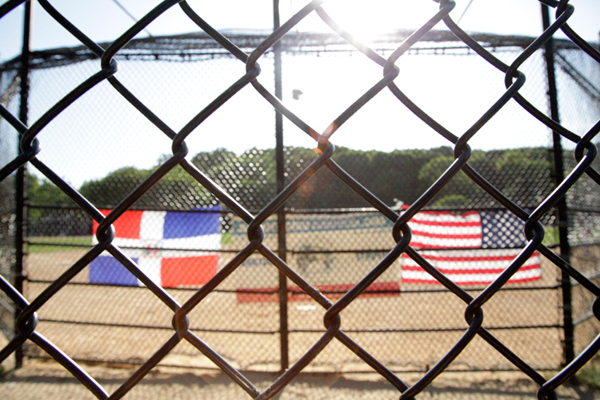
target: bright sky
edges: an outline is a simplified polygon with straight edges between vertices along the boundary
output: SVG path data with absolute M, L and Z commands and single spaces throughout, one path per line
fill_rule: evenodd
M 142 118 L 129 120 L 126 125 L 112 125 L 104 118 L 73 118 L 67 112 L 50 124 L 40 136 L 43 151 L 39 157 L 75 186 L 126 165 L 146 168 L 155 164 L 158 157 L 170 150 L 168 141 L 152 127 Z M 335 58 L 307 64 L 300 59 L 285 66 L 284 102 L 318 131 L 322 131 L 349 103 L 338 100 L 357 98 L 350 90 L 359 87 L 364 91 L 380 78 L 380 68 L 369 61 L 357 61 L 350 72 L 344 76 L 345 65 Z M 402 72 L 396 82 L 418 104 L 424 104 L 434 117 L 459 135 L 475 121 L 456 117 L 469 93 L 459 77 L 470 77 L 472 87 L 483 86 L 474 77 L 477 65 L 467 66 L 447 59 L 443 75 L 437 68 L 437 59 L 425 57 L 398 62 Z M 272 108 L 248 86 L 228 105 L 207 120 L 189 139 L 190 155 L 224 146 L 239 153 L 251 147 L 274 147 Z M 415 134 L 423 124 L 400 113 L 392 114 L 386 102 L 399 103 L 385 90 L 335 134 L 331 141 L 351 148 L 389 150 L 396 148 L 428 148 L 449 143 L 432 134 Z M 400 28 L 405 29 L 418 28 L 439 8 L 432 0 L 372 0 L 368 2 L 347 0 L 327 0 L 324 7 L 336 21 L 358 36 L 368 37 L 374 32 Z M 540 6 L 538 0 L 458 0 L 451 15 L 456 22 L 469 6 L 459 25 L 466 31 L 537 36 L 541 31 Z M 113 41 L 133 24 L 132 19 L 112 0 L 55 0 L 50 3 L 96 42 Z M 272 29 L 272 0 L 223 0 L 216 2 L 189 0 L 189 4 L 208 22 L 218 29 Z M 530 118 L 510 115 L 510 122 L 495 120 L 473 142 L 476 148 L 510 147 L 541 144 L 535 141 L 521 142 L 524 131 L 540 130 Z M 160 105 L 155 92 L 166 93 L 182 90 L 192 94 L 207 90 L 206 84 L 178 79 L 153 82 L 151 91 L 135 69 L 124 66 L 117 76 L 148 105 Z M 33 50 L 81 45 L 55 22 L 39 5 L 35 3 L 32 39 Z M 200 99 L 194 108 L 189 107 L 190 100 L 175 97 L 160 107 L 159 116 L 177 130 L 201 109 L 201 105 L 225 89 L 233 80 L 214 83 L 210 97 Z M 584 39 L 597 43 L 600 27 L 600 0 L 571 0 L 576 10 L 569 23 Z M 21 45 L 22 6 L 0 20 L 0 57 L 3 62 L 19 54 Z M 147 30 L 154 36 L 193 32 L 199 30 L 178 7 L 174 6 L 150 25 Z M 125 142 L 120 146 L 117 138 L 106 138 L 113 146 L 101 146 L 91 154 L 77 151 L 98 137 L 98 133 L 123 131 L 139 143 L 133 151 Z M 138 20 L 160 2 L 156 0 L 118 0 Z M 286 122 L 286 145 L 314 145 L 290 123 Z M 307 4 L 306 0 L 281 0 L 282 22 Z M 474 93 L 480 100 L 467 106 L 481 115 L 498 96 L 494 92 L 489 96 Z M 304 31 L 328 31 L 322 21 L 313 13 L 297 28 Z M 78 103 L 78 113 L 98 107 L 84 96 Z M 223 71 L 236 71 L 235 79 L 243 75 L 243 64 L 234 61 L 235 65 L 224 67 Z M 72 76 L 59 78 L 66 84 L 77 84 L 82 78 L 74 71 Z M 112 107 L 128 107 L 115 99 L 109 107 L 101 110 L 101 116 L 113 113 Z M 114 95 L 114 90 L 107 85 L 94 88 L 95 94 Z M 53 81 L 38 82 L 40 89 L 53 94 Z M 297 102 L 290 99 L 291 89 L 301 89 L 304 93 Z M 434 89 L 443 85 L 450 90 L 450 97 L 440 96 Z M 495 121 L 502 131 L 503 137 L 494 136 L 490 141 Z M 76 132 L 79 137 L 59 136 L 63 131 Z M 31 110 L 41 113 L 44 109 L 33 102 Z M 497 77 L 498 91 L 504 90 L 502 79 Z M 260 65 L 266 70 L 272 68 L 265 59 Z M 266 78 L 261 78 L 270 90 L 273 84 Z M 226 113 L 235 109 L 236 119 Z M 257 104 L 258 109 L 250 109 L 247 104 Z M 359 82 L 355 76 L 369 76 Z M 178 64 L 174 62 L 172 70 L 177 72 Z M 338 95 L 332 100 L 326 93 Z
M 380 30 L 417 27 L 437 9 L 438 5 L 430 0 L 372 0 L 368 2 L 353 0 L 329 0 L 324 3 L 325 9 L 346 26 L 353 25 L 354 32 L 363 33 Z M 456 0 L 456 6 L 450 15 L 457 21 L 471 2 L 469 8 L 459 24 L 467 31 L 507 34 L 538 35 L 541 29 L 540 6 L 538 0 L 471 0 Z M 112 0 L 55 0 L 50 3 L 66 16 L 88 35 L 98 42 L 114 40 L 131 25 L 132 19 Z M 272 25 L 272 0 L 257 0 L 249 1 L 223 0 L 206 5 L 206 1 L 188 0 L 189 4 L 217 29 L 270 29 Z M 36 4 L 34 14 L 34 32 L 32 38 L 33 49 L 39 49 L 79 45 L 78 41 L 56 24 L 40 6 Z M 587 40 L 598 42 L 600 2 L 596 0 L 571 0 L 576 10 L 568 24 Z M 178 6 L 174 6 L 153 23 L 148 30 L 155 36 L 196 31 L 196 27 L 181 11 Z M 3 61 L 20 52 L 20 42 L 13 32 L 18 32 L 22 19 L 22 6 L 0 20 L 0 31 L 12 33 L 0 37 L 0 49 Z M 132 15 L 139 19 L 158 4 L 159 0 L 118 0 Z M 280 0 L 283 21 L 307 4 L 307 0 Z M 304 25 L 305 29 L 322 29 L 322 22 L 309 25 Z

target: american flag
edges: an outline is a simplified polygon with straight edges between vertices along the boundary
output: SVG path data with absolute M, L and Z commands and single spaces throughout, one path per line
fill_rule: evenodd
M 418 251 L 432 265 L 454 282 L 463 285 L 488 284 L 497 278 L 510 264 L 526 244 L 524 233 L 524 222 L 508 211 L 472 211 L 461 213 L 454 213 L 447 211 L 424 211 L 417 214 L 408 222 L 413 234 L 410 245 Z M 404 253 L 403 253 L 401 278 L 403 282 L 418 283 L 440 283 Z M 541 279 L 540 255 L 536 251 L 523 266 L 508 281 L 513 283 L 534 281 Z
M 117 246 L 138 265 L 139 269 L 158 285 L 165 287 L 192 286 L 203 285 L 216 274 L 221 246 L 221 232 L 220 215 L 217 206 L 202 209 L 209 213 L 187 212 L 141 211 L 135 210 L 127 211 L 114 222 L 115 238 L 112 243 Z M 91 283 L 133 286 L 141 285 L 137 278 L 108 253 L 104 252 L 90 264 L 89 279 Z M 98 225 L 94 220 L 93 231 L 95 236 Z M 100 210 L 105 216 L 111 210 Z M 93 244 L 97 244 L 97 238 L 93 235 Z

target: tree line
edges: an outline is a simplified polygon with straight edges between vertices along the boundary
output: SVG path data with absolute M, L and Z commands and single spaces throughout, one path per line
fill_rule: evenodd
M 433 184 L 454 161 L 453 152 L 449 146 L 425 150 L 396 150 L 391 152 L 355 150 L 338 146 L 332 159 L 355 179 L 388 205 L 395 205 L 398 201 L 411 205 Z M 549 148 L 535 147 L 503 150 L 473 151 L 469 164 L 493 185 L 524 208 L 533 208 L 553 189 L 551 154 Z M 197 153 L 191 160 L 194 165 L 250 211 L 260 209 L 276 196 L 276 169 L 274 149 L 252 149 L 240 154 L 221 148 L 213 151 Z M 165 176 L 147 193 L 135 203 L 134 207 L 140 209 L 188 210 L 197 207 L 218 204 L 218 200 L 178 165 Z M 327 168 L 323 166 L 286 204 L 286 208 L 299 210 L 356 208 L 369 206 L 365 200 L 348 187 Z M 159 159 L 156 166 L 148 169 L 125 167 L 114 171 L 102 178 L 85 182 L 78 191 L 99 208 L 112 208 L 128 195 L 169 156 L 165 155 Z M 435 208 L 482 208 L 499 206 L 461 170 L 436 197 L 430 205 Z M 34 207 L 38 205 L 74 205 L 70 199 L 50 182 L 28 173 L 27 186 L 28 203 L 32 205 L 28 217 L 32 225 L 43 220 L 52 221 L 57 211 Z M 287 185 L 311 164 L 318 156 L 312 149 L 288 146 L 285 150 L 285 180 Z

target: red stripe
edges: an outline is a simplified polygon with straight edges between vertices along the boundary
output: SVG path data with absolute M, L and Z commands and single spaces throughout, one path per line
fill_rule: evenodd
M 113 224 L 115 231 L 115 238 L 119 238 L 140 239 L 140 234 L 141 220 L 143 211 L 135 210 L 130 210 L 123 213 Z M 93 230 L 92 234 L 95 235 L 99 224 L 93 219 Z M 106 217 L 112 210 L 99 209 L 99 211 Z
M 479 234 L 466 234 L 461 235 L 455 234 L 446 234 L 432 233 L 413 230 L 412 233 L 414 237 L 418 236 L 435 238 L 446 239 L 481 239 L 483 235 Z
M 236 290 L 237 303 L 270 302 L 279 302 L 278 287 L 269 287 L 267 288 L 240 288 Z M 394 297 L 399 295 L 400 290 L 400 286 L 399 282 L 377 282 L 372 284 L 359 296 L 360 298 L 383 297 Z M 338 293 L 328 293 L 326 296 L 330 299 L 335 299 L 340 298 L 348 291 L 356 285 L 353 284 L 339 284 L 335 285 L 317 285 L 316 288 L 322 292 L 340 292 Z M 309 296 L 297 286 L 288 287 L 288 301 L 312 301 L 312 298 Z M 376 293 L 380 291 L 389 291 L 394 293 Z M 266 292 L 264 293 L 251 293 L 253 292 Z
M 219 255 L 203 255 L 205 256 L 185 257 L 175 257 L 163 258 L 161 261 L 161 281 L 163 287 L 194 286 L 204 285 L 216 274 L 219 257 Z
M 408 283 L 414 283 L 437 284 L 441 284 L 440 282 L 434 279 L 430 280 L 422 279 L 407 279 L 403 278 L 401 282 Z M 526 278 L 520 279 L 510 280 L 507 282 L 514 283 L 520 283 L 536 281 L 542 279 L 539 275 L 538 277 Z M 488 284 L 493 281 L 470 281 L 464 282 L 454 282 L 457 284 L 463 285 L 467 285 Z
M 436 226 L 459 227 L 477 227 L 481 226 L 481 222 L 477 221 L 453 222 L 435 221 L 431 221 L 416 219 L 414 218 L 409 221 L 409 226 L 411 223 L 430 226 Z
M 427 254 L 420 254 L 424 259 L 433 261 L 442 262 L 474 262 L 497 261 L 509 261 L 513 260 L 517 257 L 521 250 L 517 250 L 514 255 L 500 256 L 478 256 L 468 257 L 470 256 L 462 257 L 451 257 L 439 256 Z M 529 258 L 537 257 L 540 255 L 536 252 Z M 403 253 L 403 258 L 411 258 L 405 253 Z
M 479 212 L 477 211 L 470 211 L 462 213 L 454 213 L 447 211 L 421 211 L 414 216 L 417 217 L 421 214 L 422 215 L 445 215 L 458 216 L 456 217 L 463 216 L 467 216 L 477 214 L 478 216 Z
M 421 249 L 453 249 L 451 250 L 458 249 L 466 249 L 481 250 L 481 247 L 476 247 L 464 245 L 463 246 L 457 245 L 450 246 L 446 245 L 435 245 L 418 242 L 411 241 L 410 245 L 414 248 Z
M 484 274 L 501 273 L 507 268 L 481 269 L 447 269 L 435 268 L 446 275 L 462 275 L 469 274 L 473 275 L 478 274 Z M 401 268 L 405 271 L 426 272 L 424 269 L 418 266 L 404 266 Z M 540 264 L 533 264 L 520 267 L 518 271 L 524 271 L 538 269 L 540 268 Z

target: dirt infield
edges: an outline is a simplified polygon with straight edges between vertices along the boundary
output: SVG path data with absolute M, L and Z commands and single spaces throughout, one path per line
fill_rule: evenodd
M 199 399 L 246 399 L 251 398 L 227 377 L 218 373 L 201 373 L 196 370 L 189 370 L 157 367 L 124 397 L 129 400 L 169 399 L 174 400 Z M 423 400 L 513 400 L 536 399 L 537 387 L 521 375 L 513 373 L 446 373 L 437 379 L 416 398 Z M 401 394 L 390 385 L 373 375 L 323 374 L 301 374 L 276 396 L 275 400 L 397 400 Z M 0 394 L 3 400 L 37 400 L 41 398 L 49 400 L 93 400 L 94 396 L 63 369 L 52 362 L 33 361 L 24 368 L 0 378 Z M 114 392 L 134 371 L 129 369 L 111 369 L 99 366 L 84 365 L 86 369 L 109 394 Z M 600 398 L 600 393 L 583 386 L 567 386 L 558 389 L 558 399 L 592 400 Z M 250 373 L 246 375 L 256 387 L 263 390 L 277 378 L 275 374 Z M 407 383 L 414 383 L 419 376 L 411 374 L 400 376 Z
M 84 285 L 69 285 L 57 293 L 39 312 L 39 331 L 74 359 L 139 363 L 149 358 L 173 333 L 171 326 L 172 312 L 145 288 Z M 342 312 L 342 328 L 354 340 L 387 366 L 396 371 L 425 371 L 437 362 L 459 339 L 466 329 L 464 318 L 465 304 L 448 292 L 412 293 L 402 291 L 396 296 L 359 299 Z M 219 288 L 233 291 L 212 293 L 199 304 L 190 315 L 191 330 L 234 366 L 244 370 L 274 372 L 279 370 L 280 348 L 278 302 L 239 303 L 234 289 L 241 287 L 275 285 L 278 273 L 274 267 L 266 265 L 238 268 Z M 526 290 L 509 290 L 498 293 L 485 307 L 485 326 L 510 349 L 536 369 L 556 369 L 562 361 L 561 332 L 557 327 L 559 319 L 559 293 L 555 289 Z M 291 362 L 298 359 L 322 335 L 324 310 L 312 301 L 294 301 L 289 304 L 290 352 Z M 477 369 L 512 369 L 513 365 L 477 336 L 451 366 L 454 370 Z M 80 257 L 85 251 L 70 251 L 30 254 L 28 261 L 29 278 L 33 280 L 54 280 Z M 334 341 L 308 366 L 307 371 L 327 372 L 370 371 L 366 364 L 339 342 Z M 162 364 L 213 368 L 213 364 L 188 343 L 180 343 Z M 314 284 L 330 283 L 332 275 L 312 270 L 306 276 Z M 548 285 L 556 281 L 555 269 L 544 264 L 543 280 L 534 285 Z M 29 282 L 27 289 L 28 299 L 37 296 L 48 284 Z M 168 290 L 182 304 L 193 291 Z M 87 268 L 73 280 L 81 283 L 88 282 Z M 29 347 L 30 354 L 42 354 L 34 347 Z M 390 271 L 383 279 L 387 279 L 398 272 Z M 411 289 L 418 286 L 405 285 L 401 290 Z M 523 327 L 518 329 L 506 329 L 515 326 Z M 123 325 L 137 325 L 135 329 Z

